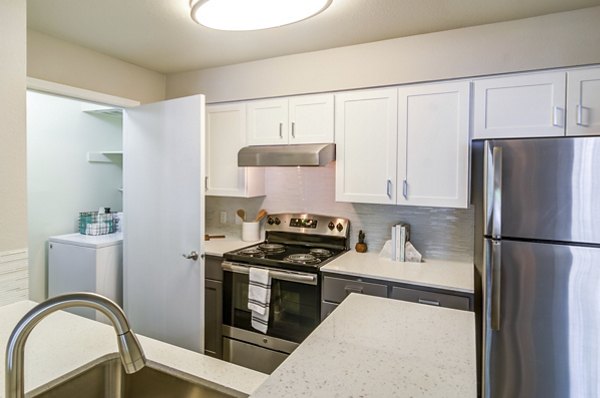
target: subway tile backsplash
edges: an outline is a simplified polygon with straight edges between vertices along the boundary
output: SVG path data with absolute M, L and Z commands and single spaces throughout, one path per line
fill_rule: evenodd
M 235 224 L 235 210 L 243 207 L 252 218 L 260 208 L 265 208 L 269 213 L 286 212 L 304 212 L 337 216 L 351 219 L 351 248 L 356 244 L 359 230 L 366 232 L 366 242 L 371 252 L 379 252 L 386 240 L 390 240 L 391 226 L 401 221 L 411 224 L 411 241 L 424 257 L 460 261 L 473 261 L 474 217 L 472 209 L 429 208 L 421 207 L 381 205 L 335 202 L 335 164 L 332 163 L 325 167 L 274 167 L 266 169 L 266 197 L 247 199 L 240 198 L 206 197 L 206 219 L 207 231 L 219 230 L 239 234 L 241 226 Z M 227 211 L 227 224 L 223 225 L 219 223 L 220 211 Z

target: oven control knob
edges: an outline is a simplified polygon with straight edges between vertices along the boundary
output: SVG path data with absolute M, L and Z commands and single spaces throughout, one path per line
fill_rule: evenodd
M 272 217 L 269 217 L 267 221 L 267 222 L 269 225 L 273 225 L 274 221 Z
M 281 222 L 279 218 L 276 217 L 274 222 L 275 222 L 276 225 L 280 225 Z
M 338 223 L 336 227 L 339 232 L 341 232 L 343 229 L 344 228 L 342 224 L 340 223 Z
M 335 223 L 334 225 L 333 221 L 330 221 L 328 225 L 329 230 L 333 230 L 335 227 Z

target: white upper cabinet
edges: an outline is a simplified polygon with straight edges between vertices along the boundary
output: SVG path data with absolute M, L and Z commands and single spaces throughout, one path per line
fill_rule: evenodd
M 288 144 L 288 101 L 285 97 L 280 99 L 275 99 L 251 101 L 247 103 L 247 113 L 248 117 L 247 124 L 247 145 L 254 145 L 283 144 Z
M 473 132 L 473 138 L 501 138 L 555 136 L 562 136 L 565 132 L 565 100 L 566 78 L 564 72 L 549 72 L 547 73 L 532 73 L 477 80 L 474 83 Z
M 248 145 L 296 144 L 317 143 L 332 143 L 334 138 L 334 94 L 318 94 L 265 100 L 251 101 L 247 103 L 248 125 Z
M 289 116 L 290 126 L 289 130 L 290 134 L 289 139 L 289 144 L 324 143 L 330 143 L 334 142 L 334 94 L 320 94 L 318 95 L 312 95 L 293 97 L 289 97 Z
M 568 79 L 567 101 L 568 105 L 567 130 L 567 135 L 600 135 L 600 68 L 567 71 Z
M 399 87 L 398 112 L 398 174 L 397 203 L 403 205 L 452 207 L 468 208 L 469 196 L 469 116 L 470 82 L 453 82 L 438 84 L 405 86 Z
M 336 175 L 336 200 L 346 202 L 396 204 L 396 179 L 397 165 L 396 161 L 397 145 L 397 88 L 384 88 L 380 89 L 366 90 L 337 94 L 335 100 Z
M 211 196 L 250 197 L 265 195 L 264 168 L 250 168 L 238 167 L 237 155 L 239 150 L 246 144 L 246 105 L 242 103 L 233 103 L 229 104 L 206 105 L 206 126 L 207 130 L 206 141 L 206 169 L 205 194 Z

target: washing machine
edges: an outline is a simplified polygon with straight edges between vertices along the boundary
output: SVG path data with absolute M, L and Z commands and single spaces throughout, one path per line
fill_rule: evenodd
M 123 292 L 122 249 L 123 235 L 121 231 L 113 234 L 95 236 L 83 235 L 78 233 L 49 237 L 48 242 L 49 261 L 48 266 L 48 296 L 53 297 L 64 293 L 77 292 L 93 292 L 108 297 L 122 307 Z M 108 318 L 92 309 L 86 308 L 72 308 L 70 312 L 93 319 L 108 323 Z

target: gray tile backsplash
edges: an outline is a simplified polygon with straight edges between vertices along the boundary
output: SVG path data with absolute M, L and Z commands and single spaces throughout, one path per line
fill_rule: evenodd
M 391 226 L 401 221 L 411 224 L 411 241 L 424 257 L 461 261 L 473 261 L 474 217 L 472 209 L 429 208 L 421 207 L 344 203 L 335 201 L 335 163 L 324 167 L 280 167 L 266 168 L 266 196 L 252 199 L 217 197 L 206 197 L 206 219 L 207 231 L 218 230 L 239 234 L 241 226 L 235 224 L 235 210 L 243 207 L 252 218 L 261 207 L 272 213 L 283 212 L 304 212 L 337 216 L 351 219 L 351 248 L 357 241 L 358 231 L 362 229 L 366 234 L 366 242 L 371 252 L 379 252 L 386 240 L 390 239 Z M 219 211 L 227 211 L 228 224 L 224 225 L 219 223 Z

